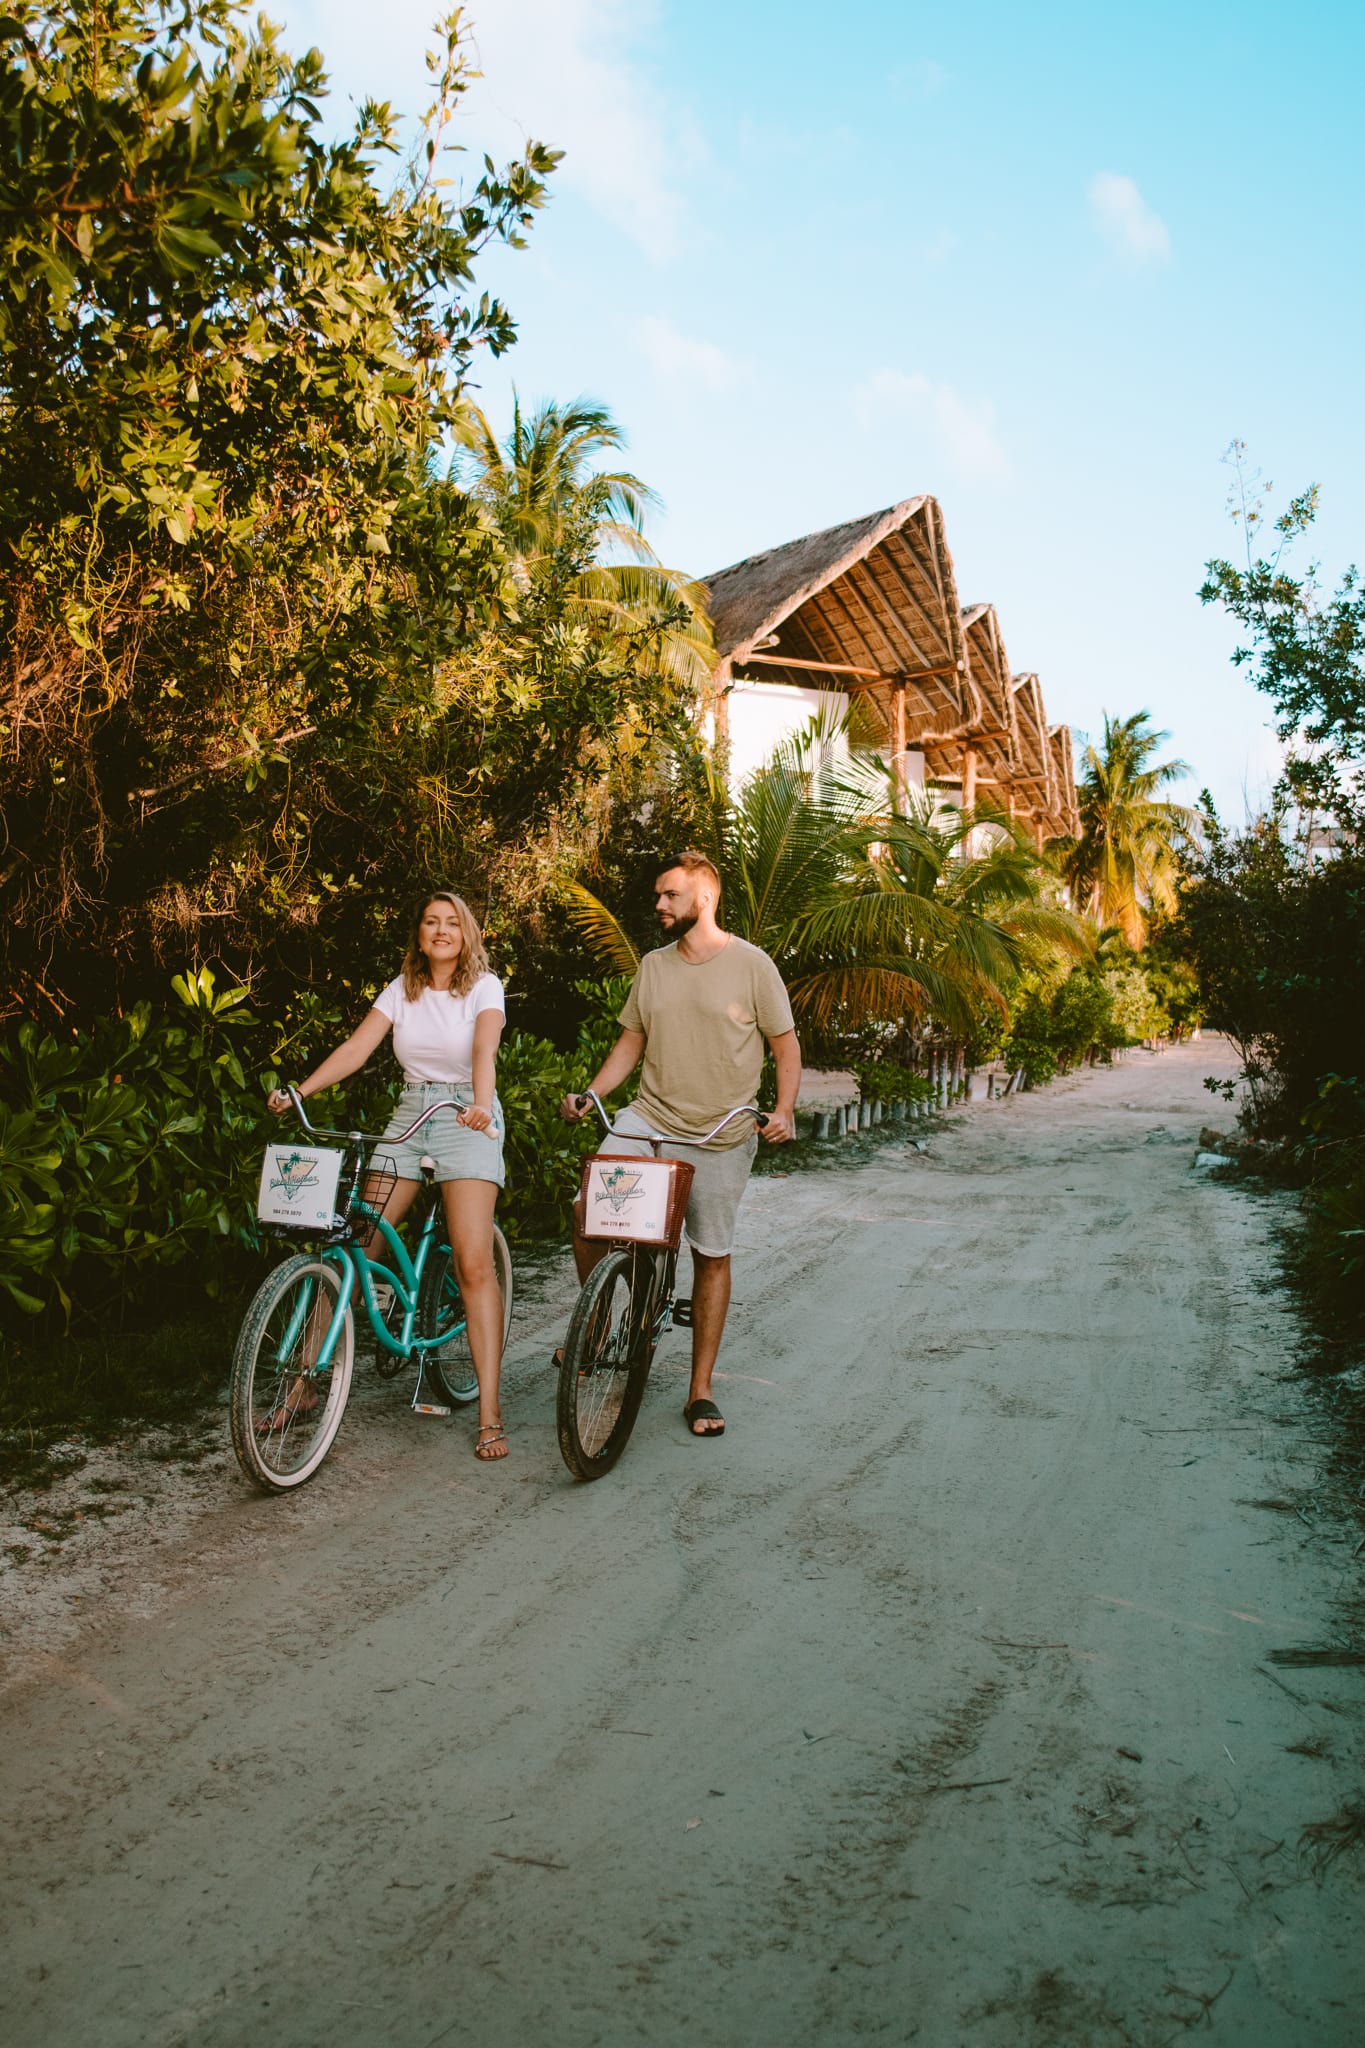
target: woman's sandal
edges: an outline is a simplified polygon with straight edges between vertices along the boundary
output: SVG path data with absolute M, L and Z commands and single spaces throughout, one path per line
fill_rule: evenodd
M 499 1451 L 493 1448 L 496 1444 L 507 1442 L 507 1432 L 500 1422 L 496 1424 L 479 1425 L 476 1435 L 475 1456 L 482 1461 L 489 1462 L 499 1461 L 509 1453 L 505 1451 Z

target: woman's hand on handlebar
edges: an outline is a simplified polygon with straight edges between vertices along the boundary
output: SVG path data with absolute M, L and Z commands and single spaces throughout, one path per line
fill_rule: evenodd
M 284 1088 L 275 1088 L 267 1097 L 267 1106 L 271 1113 L 278 1117 L 288 1113 L 293 1106 L 290 1095 Z
M 493 1115 L 491 1110 L 476 1103 L 468 1105 L 459 1111 L 456 1121 L 469 1129 L 489 1134 L 493 1132 Z

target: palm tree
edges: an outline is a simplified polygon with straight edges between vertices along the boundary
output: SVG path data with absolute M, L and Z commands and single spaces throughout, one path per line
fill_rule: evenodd
M 1170 734 L 1152 729 L 1145 709 L 1123 720 L 1105 715 L 1102 747 L 1087 746 L 1078 794 L 1081 832 L 1064 857 L 1064 870 L 1077 902 L 1100 926 L 1117 925 L 1134 951 L 1145 943 L 1150 911 L 1168 913 L 1175 908 L 1179 853 L 1196 831 L 1196 814 L 1190 808 L 1161 798 L 1158 792 L 1190 771 L 1182 760 L 1152 763 L 1152 757 Z
M 709 684 L 715 654 L 703 586 L 660 563 L 643 532 L 646 513 L 658 503 L 654 493 L 631 472 L 597 466 L 605 455 L 624 446 L 624 434 L 605 407 L 582 397 L 561 405 L 549 400 L 528 416 L 515 399 L 510 433 L 500 442 L 485 413 L 471 404 L 456 432 L 463 452 L 456 457 L 451 471 L 487 513 L 510 553 L 510 584 L 523 599 L 552 584 L 560 590 L 567 622 L 595 639 L 609 641 L 637 667 L 646 666 L 696 694 Z
M 894 780 L 885 762 L 826 766 L 832 729 L 818 721 L 784 744 L 731 800 L 711 763 L 701 764 L 709 795 L 701 841 L 722 875 L 725 926 L 770 953 L 784 976 L 797 1018 L 825 1034 L 858 1031 L 870 1024 L 934 1019 L 943 1029 L 966 1033 L 983 1008 L 1006 1013 L 1004 989 L 1022 968 L 1061 949 L 1077 956 L 1089 949 L 1073 915 L 1046 902 L 1050 875 L 1033 845 L 998 817 L 936 818 L 932 804 L 911 797 L 908 813 L 897 806 Z M 617 972 L 633 972 L 639 957 L 617 920 L 581 884 L 570 891 L 569 915 L 599 958 Z M 990 844 L 971 854 L 975 826 L 991 823 Z

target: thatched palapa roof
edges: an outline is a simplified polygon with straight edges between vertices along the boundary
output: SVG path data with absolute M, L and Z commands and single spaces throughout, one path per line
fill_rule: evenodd
M 737 683 L 758 680 L 864 693 L 885 720 L 889 743 L 924 753 L 930 779 L 954 782 L 973 774 L 987 795 L 1031 820 L 1043 838 L 1077 829 L 1068 734 L 1048 726 L 1036 675 L 1012 676 L 995 607 L 982 603 L 962 610 L 937 500 L 923 495 L 756 555 L 706 578 L 719 658 L 716 681 L 722 715 L 728 691 Z

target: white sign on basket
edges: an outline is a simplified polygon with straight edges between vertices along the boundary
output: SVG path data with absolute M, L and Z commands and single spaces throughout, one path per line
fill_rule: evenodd
M 341 1150 L 272 1144 L 265 1149 L 256 1214 L 264 1222 L 307 1230 L 329 1230 L 333 1223 L 338 1182 L 344 1155 Z
M 660 1242 L 667 1240 L 669 1199 L 672 1176 L 668 1162 L 650 1159 L 605 1157 L 590 1162 L 587 1179 L 584 1236 L 591 1238 L 613 1237 Z

